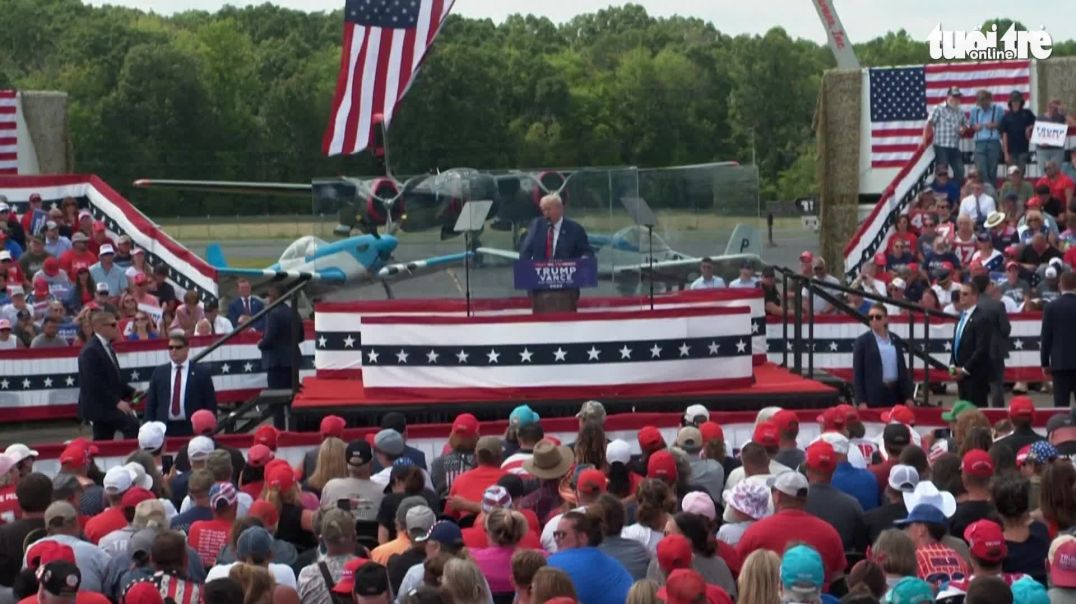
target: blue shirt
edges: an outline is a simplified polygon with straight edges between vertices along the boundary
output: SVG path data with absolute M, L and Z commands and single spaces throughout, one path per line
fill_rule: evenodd
M 106 272 L 102 264 L 99 262 L 89 267 L 89 272 L 95 283 L 107 283 L 109 287 L 109 295 L 113 297 L 117 297 L 123 294 L 127 289 L 128 283 L 124 268 L 114 263 L 109 271 Z
M 974 139 L 976 142 L 985 141 L 1000 141 L 1000 123 L 1004 115 L 1004 110 L 1000 107 L 996 105 L 992 105 L 989 109 L 984 110 L 979 105 L 973 108 L 970 115 L 970 122 L 972 126 L 980 124 L 985 126 L 974 134 Z M 987 128 L 985 125 L 993 121 L 996 124 L 994 128 Z
M 882 374 L 884 382 L 895 382 L 898 378 L 898 368 L 897 351 L 890 337 L 882 338 L 875 333 L 874 336 L 879 349 L 882 366 Z
M 878 483 L 873 473 L 865 469 L 855 468 L 849 462 L 845 461 L 838 464 L 833 475 L 831 483 L 833 487 L 855 498 L 860 504 L 865 512 L 878 506 L 880 492 Z
M 627 570 L 615 559 L 593 547 L 584 547 L 559 551 L 548 558 L 548 565 L 565 571 L 571 578 L 575 586 L 580 604 L 624 604 L 633 581 Z

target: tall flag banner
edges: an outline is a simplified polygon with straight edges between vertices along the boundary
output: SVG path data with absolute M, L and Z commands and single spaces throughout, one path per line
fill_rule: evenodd
M 330 123 L 323 138 L 323 151 L 326 155 L 351 154 L 360 152 L 372 143 L 377 125 L 375 116 L 381 115 L 385 128 L 390 124 L 397 104 L 407 91 L 427 51 L 432 44 L 455 0 L 346 0 L 344 16 L 343 50 Z
M 17 90 L 0 90 L 0 174 L 17 174 L 18 168 L 17 145 Z
M 909 161 L 921 141 L 925 122 L 933 108 L 945 101 L 948 89 L 953 86 L 961 88 L 963 94 L 961 108 L 968 113 L 975 106 L 976 93 L 983 88 L 993 94 L 995 104 L 1005 106 L 1012 91 L 1017 90 L 1024 94 L 1030 107 L 1030 61 L 998 61 L 994 62 L 962 62 L 888 68 L 873 68 L 869 70 L 869 107 L 871 126 L 871 168 L 901 168 Z

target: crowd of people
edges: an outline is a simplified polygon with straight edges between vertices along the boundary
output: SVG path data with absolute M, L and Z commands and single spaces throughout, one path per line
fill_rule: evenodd
M 178 292 L 168 281 L 168 266 L 149 264 L 144 250 L 135 245 L 127 234 L 114 239 L 102 221 L 96 219 L 73 198 L 66 198 L 56 207 L 46 209 L 39 194 L 32 194 L 25 212 L 18 214 L 0 194 L 0 349 L 82 346 L 92 333 L 89 316 L 96 310 L 108 310 L 119 316 L 121 338 L 130 341 L 156 340 L 178 329 L 188 336 L 225 334 L 262 307 L 251 308 L 250 283 L 240 284 L 238 298 L 248 300 L 246 307 L 237 305 L 222 312 L 215 300 L 202 300 L 197 291 Z
M 800 414 L 773 406 L 759 411 L 750 440 L 735 452 L 706 406 L 690 405 L 671 441 L 654 425 L 639 429 L 635 443 L 606 437 L 604 405 L 590 400 L 577 412 L 579 430 L 567 444 L 544 432 L 540 416 L 525 404 L 514 409 L 505 433 L 485 434 L 472 414 L 457 416 L 441 454 L 431 459 L 408 443 L 406 421 L 400 413 L 386 413 L 376 435 L 346 442 L 344 419 L 327 415 L 320 425 L 321 444 L 294 466 L 282 457 L 277 429 L 262 425 L 245 454 L 214 439 L 216 416 L 202 409 L 190 418 L 194 434 L 179 451 L 167 450 L 164 424 L 149 421 L 139 429 L 137 451 L 102 473 L 94 444 L 80 438 L 65 445 L 55 477 L 35 471 L 36 451 L 17 443 L 0 456 L 0 602 L 83 602 L 209 604 L 508 604 L 725 604 L 834 603 L 1059 604 L 1076 600 L 1076 420 L 1067 412 L 1048 419 L 1045 435 L 1035 431 L 1037 411 L 1027 398 L 1013 398 L 1007 418 L 992 424 L 976 406 L 960 400 L 944 413 L 945 430 L 916 430 L 916 414 L 901 404 L 884 412 L 881 434 L 870 434 L 855 407 L 838 404 L 818 416 L 820 436 L 809 441 L 800 434 Z

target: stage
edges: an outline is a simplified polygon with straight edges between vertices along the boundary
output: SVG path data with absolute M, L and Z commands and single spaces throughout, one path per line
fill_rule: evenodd
M 527 403 L 543 417 L 569 416 L 577 412 L 583 398 L 539 398 L 531 397 L 507 398 L 490 395 L 479 395 L 459 400 L 445 399 L 432 404 L 429 400 L 402 397 L 372 396 L 364 387 L 361 379 L 323 379 L 307 377 L 293 403 L 291 412 L 297 419 L 299 429 L 313 425 L 315 429 L 322 416 L 332 413 L 345 417 L 352 426 L 375 425 L 383 414 L 389 411 L 399 411 L 407 414 L 409 422 L 420 423 L 450 422 L 460 412 L 470 412 L 482 419 L 503 419 L 517 405 Z M 838 390 L 818 382 L 800 377 L 772 363 L 754 366 L 755 378 L 753 385 L 678 393 L 674 395 L 622 396 L 601 399 L 610 415 L 616 413 L 678 411 L 693 403 L 705 404 L 709 408 L 722 411 L 743 410 L 752 411 L 773 405 L 791 409 L 822 409 L 837 403 Z

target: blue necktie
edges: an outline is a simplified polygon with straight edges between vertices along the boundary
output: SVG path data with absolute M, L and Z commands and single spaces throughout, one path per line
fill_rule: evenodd
M 954 338 L 953 352 L 954 357 L 958 349 L 959 343 L 962 336 L 962 333 L 966 324 L 967 316 L 967 311 L 962 311 L 960 317 Z

